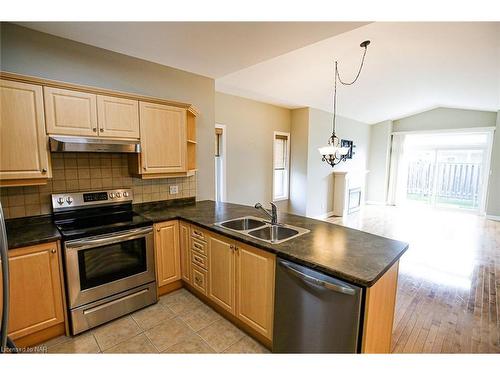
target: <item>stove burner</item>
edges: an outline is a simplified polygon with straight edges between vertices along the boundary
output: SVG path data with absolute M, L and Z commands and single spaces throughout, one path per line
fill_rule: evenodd
M 119 231 L 151 225 L 153 222 L 132 211 L 132 200 L 133 198 L 131 189 L 116 189 L 108 191 L 84 192 L 57 194 L 52 194 L 52 201 L 54 222 L 63 236 L 65 240 L 91 236 Z

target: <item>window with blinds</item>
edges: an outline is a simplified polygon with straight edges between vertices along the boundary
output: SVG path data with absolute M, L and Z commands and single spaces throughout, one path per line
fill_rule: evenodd
M 290 135 L 287 133 L 275 132 L 274 136 L 273 153 L 273 200 L 281 200 L 288 199 L 289 175 L 289 141 Z

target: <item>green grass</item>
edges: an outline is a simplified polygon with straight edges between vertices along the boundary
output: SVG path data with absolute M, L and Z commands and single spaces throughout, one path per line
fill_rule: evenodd
M 437 197 L 436 202 L 437 205 L 445 206 L 457 208 L 470 209 L 474 209 L 478 208 L 478 202 L 474 202 L 473 200 L 465 200 L 453 198 Z M 431 196 L 425 196 L 417 194 L 407 194 L 407 199 L 414 201 L 429 203 L 431 202 Z

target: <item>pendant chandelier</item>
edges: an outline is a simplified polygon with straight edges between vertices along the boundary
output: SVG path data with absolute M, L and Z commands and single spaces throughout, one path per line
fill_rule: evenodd
M 341 79 L 338 69 L 338 62 L 335 61 L 334 95 L 333 96 L 333 111 L 332 134 L 328 141 L 328 145 L 318 149 L 322 157 L 322 161 L 328 163 L 332 168 L 342 161 L 346 161 L 351 147 L 342 146 L 339 138 L 337 137 L 335 132 L 336 128 L 336 117 L 337 85 L 337 81 L 344 85 L 349 86 L 354 84 L 358 79 L 362 70 L 368 46 L 371 42 L 367 40 L 360 44 L 360 47 L 364 48 L 364 51 L 359 69 L 354 79 L 350 82 L 346 82 Z

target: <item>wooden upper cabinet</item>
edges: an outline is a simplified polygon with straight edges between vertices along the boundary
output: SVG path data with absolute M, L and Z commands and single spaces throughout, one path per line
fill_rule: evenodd
M 45 104 L 47 133 L 52 134 L 82 136 L 98 136 L 97 128 L 98 126 L 97 115 L 97 95 L 84 92 L 48 87 L 44 87 L 44 94 Z
M 54 242 L 9 251 L 10 281 L 10 303 L 9 326 L 9 334 L 13 340 L 64 322 L 63 294 L 59 258 L 58 244 Z
M 52 177 L 49 162 L 48 144 L 45 127 L 42 86 L 35 85 L 5 80 L 0 80 L 0 111 L 1 115 L 0 126 L 0 180 L 29 179 L 36 179 Z
M 150 174 L 173 173 L 186 172 L 186 110 L 181 108 L 144 102 L 140 102 L 141 163 L 140 164 L 141 174 Z
M 191 279 L 191 263 L 190 240 L 190 228 L 189 224 L 183 222 L 179 222 L 180 244 L 180 251 L 181 273 L 181 278 L 186 282 L 190 283 Z
M 156 266 L 157 278 L 159 287 L 166 285 L 174 281 L 180 280 L 181 276 L 180 261 L 179 234 L 179 225 L 177 220 L 155 224 L 155 239 L 154 244 L 155 248 Z
M 97 95 L 97 100 L 99 137 L 130 138 L 139 139 L 139 115 L 138 102 L 139 101 L 108 96 Z
M 236 244 L 237 306 L 237 317 L 241 320 L 272 341 L 273 325 L 274 299 L 275 267 L 275 255 L 240 243 Z
M 226 238 L 211 233 L 208 237 L 208 273 L 209 277 L 208 284 L 208 297 L 220 306 L 233 314 L 236 314 L 235 289 L 235 248 L 233 242 Z

